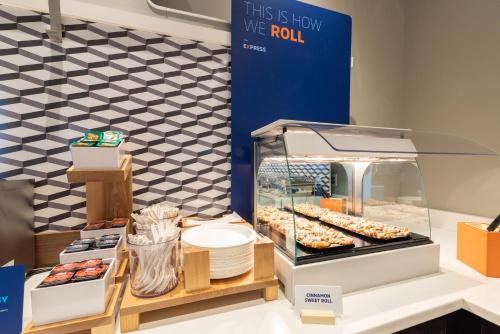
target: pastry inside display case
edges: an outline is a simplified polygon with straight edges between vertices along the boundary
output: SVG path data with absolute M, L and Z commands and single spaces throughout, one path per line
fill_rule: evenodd
M 354 246 L 353 239 L 347 236 L 341 232 L 324 225 L 319 222 L 300 217 L 298 217 L 294 220 L 293 214 L 278 209 L 272 206 L 264 206 L 259 211 L 258 220 L 264 224 L 267 224 L 269 228 L 285 236 L 295 233 L 297 243 L 305 247 L 315 249 L 331 249 L 346 246 Z
M 300 264 L 421 245 L 431 243 L 429 211 L 427 207 L 423 181 L 417 159 L 420 154 L 482 154 L 477 147 L 466 146 L 460 151 L 460 142 L 449 141 L 452 145 L 430 149 L 429 143 L 437 142 L 431 137 L 423 136 L 427 146 L 417 148 L 414 140 L 422 138 L 410 130 L 361 127 L 331 124 L 290 121 L 279 121 L 253 132 L 255 157 L 254 208 L 254 225 L 258 232 L 271 238 L 279 248 L 296 264 Z

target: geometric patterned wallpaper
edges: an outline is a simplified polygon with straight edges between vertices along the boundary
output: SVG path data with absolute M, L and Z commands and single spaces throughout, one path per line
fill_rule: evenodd
M 65 33 L 62 44 L 51 42 L 45 32 L 49 23 L 49 15 L 0 5 L 0 179 L 35 178 L 35 231 L 79 229 L 85 224 L 85 190 L 83 185 L 68 184 L 65 172 L 72 162 L 68 144 L 73 140 L 81 137 L 85 130 L 121 130 L 128 136 L 126 147 L 133 156 L 133 174 L 134 210 L 153 203 L 165 200 L 180 208 L 184 215 L 217 216 L 230 208 L 230 130 L 231 106 L 230 51 L 227 47 L 96 23 L 64 18 Z

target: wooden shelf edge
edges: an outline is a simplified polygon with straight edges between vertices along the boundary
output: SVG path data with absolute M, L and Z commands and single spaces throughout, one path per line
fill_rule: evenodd
M 114 289 L 107 306 L 106 312 L 102 314 L 59 322 L 40 326 L 33 326 L 31 320 L 21 334 L 51 334 L 75 332 L 112 324 L 119 309 L 118 301 L 122 290 L 122 283 L 116 283 L 112 288 Z
M 278 277 L 274 276 L 274 278 L 243 283 L 242 285 L 227 287 L 229 288 L 219 288 L 212 286 L 207 289 L 191 292 L 187 295 L 180 297 L 171 297 L 167 295 L 151 298 L 140 298 L 136 297 L 131 294 L 130 281 L 126 286 L 120 310 L 120 315 L 129 315 L 141 313 L 163 309 L 210 299 L 215 298 L 258 290 L 276 286 L 277 288 L 279 285 Z M 139 299 L 142 303 L 138 304 L 133 303 L 135 299 Z M 130 303 L 129 306 L 125 304 Z
M 131 167 L 132 157 L 131 155 L 125 155 L 123 159 L 121 167 L 118 169 L 75 169 L 73 165 L 67 169 L 66 173 L 69 183 L 98 182 L 118 182 L 125 181 L 129 173 Z
M 186 217 L 182 218 L 180 226 L 183 230 L 191 228 L 197 226 L 203 225 L 203 222 L 206 220 L 196 217 Z M 249 224 L 249 223 L 242 219 L 243 220 L 239 220 L 231 221 L 230 224 L 239 224 L 244 225 L 253 229 L 253 225 Z M 200 221 L 200 224 L 196 225 L 186 225 L 187 220 Z
M 122 283 L 125 277 L 129 261 L 128 257 L 121 255 L 123 256 L 121 261 L 120 266 L 115 276 L 115 279 L 116 283 Z

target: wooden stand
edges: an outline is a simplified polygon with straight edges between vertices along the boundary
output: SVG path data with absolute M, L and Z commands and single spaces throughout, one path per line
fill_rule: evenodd
M 22 332 L 24 334 L 59 334 L 79 332 L 90 329 L 92 334 L 115 334 L 115 321 L 119 306 L 118 300 L 122 289 L 122 284 L 115 284 L 113 293 L 108 304 L 106 312 L 104 314 L 71 320 L 40 326 L 33 326 L 31 321 Z
M 301 311 L 300 318 L 301 316 L 302 323 L 307 324 L 333 325 L 335 325 L 336 321 L 336 317 L 334 312 L 330 310 L 310 310 L 306 309 Z
M 179 274 L 179 284 L 175 289 L 162 296 L 151 298 L 139 298 L 132 295 L 130 283 L 127 284 L 120 310 L 120 323 L 122 332 L 137 330 L 140 324 L 140 313 L 158 310 L 214 298 L 257 290 L 261 290 L 263 298 L 267 301 L 278 299 L 278 280 L 274 274 L 274 244 L 270 239 L 265 238 L 256 242 L 254 246 L 254 269 L 242 275 L 228 279 L 210 280 L 210 273 L 208 257 L 208 250 L 189 247 L 184 252 L 184 272 Z
M 128 253 L 127 249 L 122 251 L 121 260 L 120 267 L 119 267 L 115 276 L 115 283 L 123 283 L 125 279 L 128 272 L 128 268 L 129 262 Z
M 120 169 L 112 170 L 83 170 L 75 169 L 72 165 L 67 171 L 68 183 L 86 183 L 87 222 L 91 222 L 104 219 L 111 220 L 116 217 L 122 217 L 129 218 L 132 212 L 132 170 L 131 166 L 132 160 L 132 155 L 125 155 Z

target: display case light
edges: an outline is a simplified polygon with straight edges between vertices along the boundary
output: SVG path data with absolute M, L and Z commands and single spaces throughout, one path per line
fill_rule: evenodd
M 388 162 L 401 162 L 412 161 L 412 159 L 403 158 L 377 157 L 331 157 L 319 156 L 309 157 L 305 156 L 299 157 L 289 156 L 288 158 L 284 157 L 270 157 L 263 159 L 266 161 L 284 162 L 287 161 L 297 163 L 297 162 L 312 163 L 320 163 L 343 162 L 364 162 L 362 163 L 371 162 L 383 161 Z

